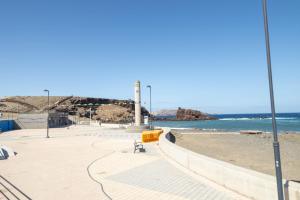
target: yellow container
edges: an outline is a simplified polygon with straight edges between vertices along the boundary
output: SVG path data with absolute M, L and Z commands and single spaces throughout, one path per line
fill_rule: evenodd
M 163 130 L 159 129 L 160 130 L 155 130 L 143 131 L 142 134 L 142 142 L 144 143 L 158 141 L 159 139 L 160 134 L 163 133 Z

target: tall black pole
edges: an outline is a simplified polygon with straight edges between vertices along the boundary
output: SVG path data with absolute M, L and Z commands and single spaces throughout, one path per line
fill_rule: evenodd
M 277 185 L 278 199 L 280 200 L 284 200 L 282 182 L 281 160 L 280 157 L 280 148 L 278 140 L 277 131 L 276 117 L 275 106 L 274 96 L 273 87 L 272 72 L 271 59 L 270 50 L 269 33 L 268 26 L 267 5 L 267 0 L 263 0 L 263 7 L 264 23 L 265 35 L 266 49 L 267 61 L 268 69 L 269 87 L 270 97 L 272 116 L 273 137 L 273 143 L 274 153 L 275 163 L 276 175 Z
M 152 89 L 151 85 L 146 86 L 149 88 L 150 96 L 150 103 L 149 101 L 150 107 L 150 113 L 149 118 L 150 124 L 149 122 L 150 126 L 150 129 L 152 129 L 152 120 L 151 116 L 152 110 Z
M 49 91 L 48 89 L 48 110 L 47 123 L 47 138 L 49 138 L 49 116 L 50 104 L 49 97 L 50 99 L 49 95 L 50 97 Z
M 152 130 L 152 87 L 150 87 L 150 126 Z
M 49 92 L 50 94 L 49 90 L 45 90 L 43 91 L 47 92 L 48 96 L 48 107 L 47 111 L 48 109 L 47 122 L 47 133 L 46 138 L 49 138 L 49 115 L 50 105 L 49 96 L 50 96 Z

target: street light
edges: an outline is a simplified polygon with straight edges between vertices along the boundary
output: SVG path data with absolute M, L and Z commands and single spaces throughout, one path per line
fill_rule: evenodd
M 92 116 L 92 107 L 95 105 L 92 103 L 90 103 L 86 105 L 90 106 L 89 113 L 89 121 L 90 119 L 89 123 L 91 126 Z
M 150 97 L 150 107 L 149 111 L 150 111 L 149 119 L 150 129 L 152 129 L 152 120 L 151 116 L 152 110 L 152 89 L 151 85 L 147 85 L 147 88 L 149 88 L 150 95 L 149 99 Z
M 281 159 L 280 161 L 280 148 L 278 140 L 277 131 L 276 117 L 275 106 L 274 96 L 273 87 L 272 73 L 271 60 L 270 50 L 269 33 L 268 27 L 267 6 L 267 1 L 263 0 L 263 8 L 264 24 L 265 36 L 266 50 L 267 60 L 268 70 L 269 86 L 270 98 L 272 114 L 272 118 L 273 136 L 273 143 L 274 153 L 275 163 L 276 175 L 277 185 L 278 199 L 280 200 L 284 200 L 282 182 Z
M 49 113 L 50 107 L 49 96 L 49 92 L 50 94 L 49 90 L 45 89 L 44 92 L 47 92 L 48 96 L 48 107 L 47 111 L 48 109 L 47 122 L 47 134 L 46 138 L 49 138 Z

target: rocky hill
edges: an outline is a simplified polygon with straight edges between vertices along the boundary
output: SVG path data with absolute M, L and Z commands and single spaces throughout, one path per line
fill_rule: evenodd
M 51 96 L 49 100 L 50 100 L 50 110 L 55 111 L 68 113 L 71 115 L 75 115 L 84 118 L 90 118 L 90 113 L 93 119 L 101 120 L 102 122 L 121 123 L 128 123 L 133 121 L 134 113 L 134 101 L 130 100 L 122 100 L 102 98 L 79 97 L 71 96 Z M 0 112 L 5 114 L 6 113 L 42 113 L 48 110 L 48 100 L 47 96 L 14 96 L 10 97 L 7 97 L 0 100 Z M 142 108 L 142 115 L 149 115 L 149 112 L 144 108 Z

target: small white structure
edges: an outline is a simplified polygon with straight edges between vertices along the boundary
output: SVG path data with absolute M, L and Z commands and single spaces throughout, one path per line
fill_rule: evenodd
M 144 125 L 149 125 L 149 117 L 148 116 L 144 116 Z

